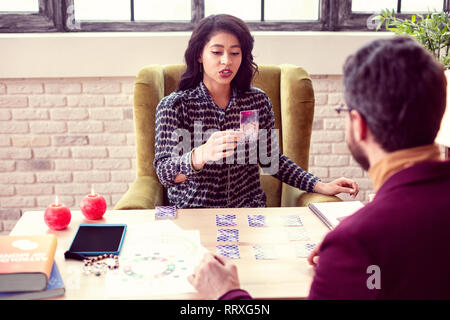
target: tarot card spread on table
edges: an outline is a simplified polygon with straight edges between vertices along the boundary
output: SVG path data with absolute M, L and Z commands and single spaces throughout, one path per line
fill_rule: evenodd
M 156 206 L 155 208 L 156 212 L 155 217 L 156 220 L 171 219 L 175 219 L 177 214 L 177 210 L 175 206 Z
M 239 230 L 237 229 L 218 229 L 217 237 L 217 241 L 239 242 Z
M 216 246 L 217 250 L 218 253 L 222 255 L 231 259 L 240 259 L 240 254 L 238 245 L 232 244 L 227 244 L 225 245 L 218 245 Z
M 219 226 L 235 226 L 237 225 L 236 220 L 236 215 L 216 215 L 216 225 Z

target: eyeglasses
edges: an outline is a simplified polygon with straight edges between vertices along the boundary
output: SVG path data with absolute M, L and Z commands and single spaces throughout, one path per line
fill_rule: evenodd
M 340 114 L 340 113 L 344 111 L 346 112 L 350 112 L 355 109 L 354 108 L 348 107 L 344 104 L 339 105 L 341 106 L 335 108 L 335 110 L 338 114 L 339 116 Z

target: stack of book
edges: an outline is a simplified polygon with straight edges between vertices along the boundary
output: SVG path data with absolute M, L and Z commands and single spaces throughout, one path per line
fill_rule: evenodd
M 57 243 L 55 235 L 36 235 L 34 236 L 0 236 L 0 299 L 38 299 L 49 298 L 64 295 L 65 289 L 60 273 L 54 259 Z

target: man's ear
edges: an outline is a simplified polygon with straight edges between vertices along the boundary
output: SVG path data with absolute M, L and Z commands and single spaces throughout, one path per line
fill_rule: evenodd
M 367 123 L 363 115 L 356 110 L 351 110 L 350 112 L 350 116 L 352 124 L 353 135 L 356 141 L 359 142 L 367 140 L 368 136 L 368 128 Z

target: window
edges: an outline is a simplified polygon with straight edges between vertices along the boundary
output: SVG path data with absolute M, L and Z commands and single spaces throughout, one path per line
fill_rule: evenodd
M 194 23 L 199 20 L 200 14 L 198 4 L 199 0 L 114 0 L 64 0 L 69 13 L 66 18 L 70 23 L 67 28 L 71 31 L 185 31 L 192 30 Z M 196 6 L 197 10 L 192 10 L 193 6 Z
M 246 21 L 252 30 L 320 30 L 325 29 L 319 15 L 320 0 L 224 0 L 117 0 L 113 2 L 105 0 L 66 0 L 66 6 L 73 8 L 72 31 L 189 31 L 202 18 L 211 14 L 224 13 L 235 15 Z M 109 10 L 104 10 L 105 6 Z
M 134 0 L 134 21 L 190 21 L 191 19 L 192 5 L 191 1 L 181 0 L 177 0 L 165 1 L 163 6 L 161 5 L 162 1 L 160 0 Z
M 261 20 L 261 8 L 262 8 L 260 0 L 229 0 L 225 1 L 221 0 L 204 0 L 205 12 L 205 16 L 208 16 L 212 14 L 223 13 L 230 14 L 238 17 L 248 22 L 253 21 L 253 22 Z
M 62 29 L 62 21 L 60 17 L 60 8 L 57 8 L 59 1 L 43 0 L 2 0 L 0 6 L 0 32 L 55 32 Z
M 188 0 L 172 0 L 163 2 L 160 0 L 117 0 L 113 1 L 107 0 L 74 0 L 73 4 L 75 20 L 80 21 L 191 21 L 191 2 Z M 109 8 L 106 10 L 103 8 Z
M 265 21 L 319 21 L 319 0 L 267 0 L 263 1 L 259 0 L 230 0 L 226 1 L 220 0 L 205 0 L 205 17 L 211 14 L 226 13 L 234 15 L 248 22 Z
M 285 20 L 290 21 L 319 21 L 319 0 L 296 1 L 288 0 L 265 0 L 264 3 L 264 21 L 281 21 Z
M 369 31 L 373 29 L 369 24 L 371 18 L 382 9 L 393 9 L 401 15 L 438 10 L 448 11 L 450 0 L 382 0 L 376 1 L 356 0 L 197 0 L 38 0 L 2 0 L 0 4 L 0 32 L 58 32 L 145 31 L 191 31 L 196 23 L 205 16 L 217 13 L 227 13 L 235 15 L 247 22 L 251 30 L 297 31 L 301 30 L 320 31 L 329 31 L 352 30 Z
M 450 0 L 380 0 L 376 1 L 358 0 L 342 0 L 334 3 L 334 8 L 332 9 L 331 30 L 374 30 L 376 26 L 376 22 L 371 19 L 383 9 L 395 10 L 400 17 L 405 17 L 409 16 L 413 13 L 425 13 L 431 11 L 444 11 L 448 12 Z
M 75 0 L 73 4 L 74 17 L 76 21 L 131 21 L 130 0 L 117 0 L 113 1 L 105 0 L 98 0 L 94 1 L 90 0 Z
M 403 13 L 410 13 L 434 11 L 441 11 L 443 8 L 443 0 L 431 0 L 427 1 L 419 0 L 404 0 L 400 1 L 396 0 L 380 0 L 376 1 L 358 0 L 352 0 L 352 11 L 355 12 L 370 12 L 368 13 L 378 12 L 384 9 L 388 9 Z
M 38 13 L 39 11 L 39 1 L 37 0 L 17 0 L 15 1 L 4 1 L 0 2 L 0 12 L 13 13 Z

